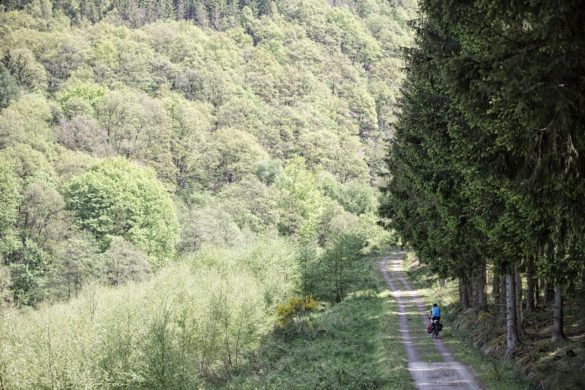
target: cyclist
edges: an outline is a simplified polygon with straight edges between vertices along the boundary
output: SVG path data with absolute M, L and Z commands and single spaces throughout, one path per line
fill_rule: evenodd
M 431 321 L 433 338 L 437 335 L 440 328 L 438 328 L 441 316 L 440 312 L 440 308 L 438 307 L 437 303 L 433 303 L 429 314 L 429 318 Z

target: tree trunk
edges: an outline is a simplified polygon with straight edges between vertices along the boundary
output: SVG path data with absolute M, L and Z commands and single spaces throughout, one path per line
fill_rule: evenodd
M 506 304 L 507 300 L 507 288 L 506 277 L 507 276 L 503 275 L 500 278 L 500 300 L 498 301 L 498 305 L 500 317 L 500 322 L 503 326 L 504 325 L 506 324 L 507 310 Z
M 522 305 L 522 281 L 519 263 L 516 263 L 514 267 L 515 289 L 515 303 L 516 313 L 517 329 L 518 335 L 522 335 L 523 331 L 521 330 L 523 329 L 522 324 L 523 320 Z
M 554 296 L 553 319 L 553 331 L 552 336 L 553 342 L 558 342 L 565 339 L 565 336 L 563 330 L 563 306 L 562 285 L 557 282 L 554 286 Z
M 464 278 L 459 278 L 459 287 L 460 303 L 463 308 L 466 309 L 470 308 L 469 298 L 467 288 L 467 283 L 462 279 Z
M 515 277 L 512 271 L 508 271 L 505 278 L 506 280 L 506 320 L 507 344 L 506 355 L 511 356 L 518 342 L 518 337 L 516 313 L 515 286 Z
M 526 305 L 525 309 L 527 313 L 534 311 L 535 307 L 534 300 L 535 285 L 534 270 L 534 264 L 533 260 L 529 260 L 526 267 L 527 289 L 526 301 Z
M 460 306 L 464 307 L 463 306 L 463 286 L 461 278 L 458 278 L 458 288 L 459 302 Z
M 481 260 L 478 268 L 478 272 L 475 278 L 476 303 L 476 311 L 483 312 L 487 312 L 486 284 L 486 264 L 485 260 Z
M 492 293 L 494 300 L 494 304 L 497 306 L 500 302 L 501 296 L 500 283 L 501 285 L 500 275 L 495 272 L 495 269 L 493 274 L 492 281 Z
M 534 281 L 534 289 L 535 287 L 534 296 L 534 302 L 535 308 L 536 308 L 540 307 L 541 303 L 541 280 L 540 282 L 537 276 Z
M 544 287 L 544 306 L 546 307 L 550 307 L 553 300 L 554 292 L 553 290 L 550 282 L 546 281 Z
M 475 300 L 474 290 L 472 281 L 468 280 L 466 280 L 465 283 L 465 287 L 467 294 L 467 298 L 469 306 L 470 307 L 472 307 L 473 303 Z

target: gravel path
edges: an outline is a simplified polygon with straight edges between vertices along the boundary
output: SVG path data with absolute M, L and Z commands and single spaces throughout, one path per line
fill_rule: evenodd
M 402 265 L 406 252 L 395 251 L 380 262 L 380 269 L 393 296 L 397 303 L 400 321 L 400 331 L 408 362 L 408 371 L 412 376 L 416 389 L 481 389 L 475 378 L 473 371 L 468 367 L 455 360 L 440 338 L 433 340 L 429 334 L 428 342 L 433 342 L 438 353 L 444 361 L 438 362 L 432 362 L 422 361 L 414 339 L 409 328 L 407 312 L 407 305 L 415 304 L 421 318 L 421 326 L 426 328 L 428 321 L 426 314 L 426 309 L 422 299 L 416 294 L 402 272 Z

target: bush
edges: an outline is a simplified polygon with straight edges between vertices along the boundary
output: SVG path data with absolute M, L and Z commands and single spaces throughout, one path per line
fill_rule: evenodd
M 301 318 L 318 309 L 319 303 L 314 298 L 310 297 L 311 298 L 293 297 L 285 304 L 281 304 L 276 307 L 277 320 L 277 324 L 280 328 L 284 328 L 292 324 Z

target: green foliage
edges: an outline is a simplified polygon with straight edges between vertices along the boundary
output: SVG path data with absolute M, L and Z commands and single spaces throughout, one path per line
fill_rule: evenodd
M 40 247 L 46 249 L 57 243 L 64 237 L 64 233 L 61 229 L 63 220 L 66 216 L 64 211 L 65 203 L 62 196 L 51 184 L 41 180 L 34 180 L 24 188 L 22 202 L 19 209 L 20 219 L 19 224 L 22 232 L 29 238 L 37 242 Z
M 278 305 L 276 308 L 277 319 L 277 323 L 280 328 L 285 328 L 301 318 L 316 310 L 319 306 L 318 302 L 313 298 L 304 299 L 306 298 L 293 297 L 287 303 Z
M 91 83 L 83 82 L 79 82 L 70 85 L 62 89 L 59 93 L 57 100 L 60 104 L 65 115 L 69 118 L 79 115 L 85 114 L 91 116 L 95 116 L 95 110 L 106 93 L 106 88 L 103 86 Z
M 249 229 L 255 233 L 261 233 L 273 229 L 277 222 L 278 218 L 277 196 L 273 188 L 268 187 L 261 182 L 254 176 L 248 176 L 237 183 L 235 183 L 224 186 L 219 194 L 220 203 L 220 207 L 231 215 L 234 221 L 240 229 Z
M 224 210 L 218 208 L 204 207 L 190 211 L 185 215 L 186 219 L 182 225 L 181 240 L 179 244 L 179 251 L 182 253 L 190 253 L 195 252 L 206 245 L 212 245 L 220 247 L 230 247 L 234 246 L 240 242 L 242 238 L 242 233 L 238 226 L 233 220 L 231 215 Z
M 209 155 L 210 159 L 208 168 L 212 175 L 213 188 L 217 188 L 224 184 L 240 181 L 246 175 L 254 174 L 259 164 L 267 160 L 268 156 L 265 152 L 251 135 L 239 130 L 226 128 L 215 131 L 212 135 Z
M 277 304 L 286 301 L 295 289 L 295 279 L 298 274 L 297 267 L 298 248 L 290 240 L 281 238 L 269 238 L 261 237 L 256 241 L 242 242 L 238 247 L 230 248 L 223 248 L 215 246 L 208 246 L 190 257 L 195 267 L 200 267 L 218 269 L 222 272 L 230 271 L 236 274 L 243 272 L 249 272 L 259 280 L 265 292 L 264 297 L 265 304 L 273 309 Z
M 153 172 L 139 167 L 124 159 L 118 158 L 104 161 L 92 167 L 85 173 L 72 179 L 67 186 L 66 197 L 68 208 L 73 211 L 80 226 L 93 234 L 100 242 L 103 249 L 108 248 L 113 236 L 122 236 L 147 253 L 155 264 L 170 258 L 174 253 L 174 247 L 177 240 L 178 224 L 174 205 L 170 197 L 163 187 L 156 179 Z
M 17 209 L 20 199 L 18 191 L 18 182 L 15 176 L 12 168 L 5 159 L 0 158 L 0 237 L 4 238 L 10 231 L 16 221 L 17 215 Z
M 173 167 L 171 151 L 171 132 L 168 115 L 161 101 L 150 97 L 142 92 L 129 89 L 107 91 L 97 106 L 97 117 L 107 136 L 108 146 L 119 155 L 148 162 L 157 172 L 158 176 L 167 181 L 173 181 Z
M 48 150 L 50 144 L 53 140 L 52 130 L 50 126 L 52 119 L 52 115 L 50 107 L 46 99 L 38 94 L 30 94 L 21 97 L 20 99 L 11 103 L 10 106 L 4 109 L 0 118 L 0 144 L 5 147 L 10 146 L 14 147 L 20 144 L 30 145 L 34 149 L 38 151 L 44 152 Z
M 18 190 L 21 191 L 29 184 L 34 181 L 42 181 L 51 183 L 55 181 L 56 175 L 54 168 L 46 156 L 41 152 L 34 149 L 28 144 L 19 143 L 11 147 L 0 151 L 0 155 L 2 159 L 10 164 L 18 182 Z
M 317 180 L 317 176 L 312 172 L 306 169 L 303 159 L 299 158 L 292 161 L 286 166 L 281 175 L 279 175 L 275 184 L 279 191 L 279 195 L 278 202 L 281 215 L 279 223 L 279 231 L 284 234 L 296 234 L 303 238 L 308 239 L 315 236 L 320 220 L 324 213 L 326 205 L 330 201 L 323 193 L 319 187 Z
M 290 337 L 283 337 L 277 334 L 265 338 L 250 362 L 246 364 L 231 377 L 219 388 L 280 388 L 295 389 L 318 388 L 366 388 L 411 389 L 412 381 L 403 363 L 404 350 L 401 344 L 399 328 L 395 324 L 399 321 L 395 302 L 388 297 L 376 279 L 378 262 L 364 260 L 362 272 L 367 276 L 354 285 L 355 292 L 339 304 L 325 307 L 321 310 L 311 313 L 301 322 L 297 323 L 296 330 L 289 333 Z
M 104 257 L 100 255 L 98 244 L 92 236 L 82 234 L 71 236 L 67 240 L 61 242 L 55 253 L 55 258 L 50 267 L 47 283 L 52 297 L 59 299 L 69 299 L 77 295 L 82 287 L 99 278 L 103 275 L 103 261 Z
M 309 299 L 316 292 L 317 288 L 322 282 L 321 273 L 321 268 L 319 263 L 318 250 L 318 246 L 313 242 L 307 240 L 300 242 L 298 254 L 296 261 L 298 265 L 298 276 L 296 282 L 296 288 L 302 295 L 305 299 Z
M 27 12 L 7 12 L 1 16 L 8 27 L 2 45 L 5 67 L 26 91 L 42 90 L 48 86 L 65 115 L 58 133 L 64 146 L 100 156 L 114 153 L 140 160 L 153 167 L 166 183 L 175 183 L 180 190 L 222 185 L 224 179 L 215 177 L 217 167 L 233 165 L 236 171 L 250 172 L 250 155 L 222 162 L 218 153 L 226 152 L 206 136 L 211 129 L 234 129 L 253 135 L 257 144 L 273 157 L 287 159 L 302 153 L 310 166 L 318 165 L 333 173 L 342 181 L 380 174 L 378 169 L 368 172 L 382 156 L 373 156 L 388 131 L 396 98 L 400 64 L 396 57 L 396 48 L 408 42 L 405 36 L 388 38 L 379 23 L 375 30 L 358 15 L 377 15 L 378 21 L 403 27 L 410 11 L 383 3 L 366 6 L 331 7 L 317 0 L 305 5 L 298 2 L 254 2 L 219 6 L 209 1 L 137 4 L 132 1 L 117 3 L 113 8 L 104 4 L 53 2 L 53 12 L 43 11 L 50 2 L 22 3 L 6 5 L 9 10 L 25 8 Z M 203 30 L 191 24 L 156 20 L 170 18 L 195 20 L 201 25 L 216 27 L 226 31 Z M 236 134 L 231 142 L 242 147 L 255 142 Z M 64 13 L 76 27 L 68 27 Z M 182 94 L 187 102 L 168 90 Z M 307 15 L 304 8 L 311 9 L 314 15 Z M 379 89 L 392 82 L 392 88 Z M 143 27 L 135 29 L 120 24 Z
M 45 280 L 45 269 L 48 258 L 48 254 L 31 239 L 24 237 L 24 239 L 11 249 L 10 255 L 8 256 L 8 265 L 10 272 L 10 282 L 14 300 L 17 305 L 29 305 L 33 306 L 39 304 L 46 296 L 47 291 L 44 288 Z
M 359 215 L 376 212 L 379 206 L 378 201 L 379 192 L 375 189 L 361 182 L 355 181 L 351 181 L 343 183 L 339 183 L 331 176 L 326 174 L 321 176 L 321 180 L 324 191 L 330 197 L 335 200 L 348 212 Z
M 4 55 L 2 62 L 7 70 L 17 82 L 17 83 L 25 88 L 30 92 L 41 91 L 45 90 L 47 86 L 47 78 L 46 71 L 42 65 L 38 63 L 33 54 L 28 48 L 13 48 Z
M 393 223 L 421 253 L 423 259 L 441 258 L 446 267 L 437 267 L 445 274 L 461 273 L 473 266 L 461 259 L 490 258 L 500 270 L 521 259 L 538 253 L 547 262 L 557 262 L 544 254 L 546 244 L 572 252 L 573 238 L 579 229 L 572 224 L 576 210 L 567 213 L 577 194 L 583 191 L 574 157 L 583 143 L 580 136 L 572 131 L 583 126 L 582 113 L 566 100 L 563 93 L 550 90 L 539 82 L 560 61 L 574 64 L 555 74 L 549 85 L 563 85 L 577 74 L 584 40 L 576 38 L 571 44 L 572 50 L 564 52 L 557 43 L 576 26 L 564 24 L 554 31 L 545 21 L 554 13 L 544 1 L 510 7 L 484 2 L 475 8 L 461 2 L 450 5 L 423 2 L 422 6 L 430 18 L 416 25 L 418 48 L 408 52 L 410 69 L 403 110 L 388 165 L 394 177 L 388 188 L 387 214 L 393 218 Z M 519 47 L 532 47 L 536 52 L 549 45 L 556 49 L 529 61 L 517 54 Z M 498 21 L 499 27 L 485 34 L 485 14 Z M 563 9 L 570 14 L 579 7 L 573 1 L 566 1 Z M 566 277 L 552 267 L 547 274 L 556 279 Z M 582 95 L 573 95 L 569 100 L 573 102 L 581 101 Z M 575 269 L 565 262 L 565 269 L 574 274 Z M 560 188 L 571 189 L 562 196 L 557 192 Z M 524 30 L 526 20 L 531 20 L 531 29 Z M 536 85 L 528 94 L 526 85 Z M 444 249 L 438 253 L 432 247 Z
M 8 266 L 1 265 L 0 268 L 0 308 L 4 308 L 10 306 L 13 300 L 12 283 L 11 279 L 10 270 Z
M 197 259 L 165 266 L 148 281 L 139 284 L 131 282 L 116 289 L 88 285 L 67 304 L 59 304 L 23 312 L 12 309 L 0 311 L 0 340 L 5 347 L 0 350 L 0 370 L 4 386 L 24 388 L 51 386 L 95 387 L 178 388 L 190 387 L 218 377 L 227 369 L 240 366 L 246 361 L 248 352 L 258 344 L 261 334 L 270 327 L 274 306 L 264 298 L 269 295 L 283 301 L 288 299 L 270 288 L 278 288 L 289 291 L 283 284 L 287 268 L 283 260 L 294 261 L 294 254 L 285 255 L 291 250 L 286 242 L 280 239 L 252 245 L 243 251 L 224 252 L 213 249 L 199 255 Z
M 574 205 L 584 195 L 582 154 L 585 150 L 585 117 L 579 108 L 585 100 L 581 70 L 584 66 L 585 40 L 574 33 L 582 26 L 585 15 L 577 1 L 567 0 L 552 8 L 547 1 L 524 2 L 512 5 L 493 1 L 466 2 L 462 1 L 447 2 L 421 1 L 424 18 L 414 23 L 417 47 L 407 51 L 408 75 L 398 123 L 387 161 L 389 182 L 381 211 L 389 222 L 416 251 L 422 262 L 431 265 L 433 271 L 446 278 L 460 278 L 462 303 L 466 306 L 467 285 L 474 281 L 473 307 L 480 311 L 488 310 L 484 292 L 486 263 L 492 263 L 497 276 L 507 275 L 507 300 L 521 302 L 521 273 L 526 272 L 529 282 L 527 312 L 533 308 L 535 265 L 541 280 L 554 285 L 556 302 L 553 311 L 553 340 L 564 340 L 562 300 L 566 285 L 580 284 L 584 258 L 578 249 L 583 236 L 581 220 L 585 210 Z M 507 354 L 511 356 L 519 340 L 517 328 L 522 328 L 522 305 L 507 305 L 506 310 Z M 501 306 L 503 296 L 495 296 Z
M 299 294 L 320 293 L 320 299 L 335 300 L 335 280 L 341 280 L 341 297 L 353 290 L 348 280 L 360 280 L 357 260 L 347 261 L 355 247 L 336 241 L 349 231 L 370 236 L 361 246 L 383 241 L 373 225 L 376 193 L 369 184 L 379 182 L 382 141 L 389 131 L 398 89 L 382 87 L 399 78 L 401 65 L 396 48 L 409 41 L 403 29 L 410 12 L 383 1 L 330 4 L 322 1 L 133 1 L 26 0 L 4 2 L 0 14 L 0 180 L 0 236 L 2 255 L 0 266 L 0 344 L 0 378 L 3 386 L 21 388 L 194 388 L 210 386 L 238 371 L 273 325 L 276 306 Z M 336 279 L 333 263 L 353 264 Z M 388 37 L 386 26 L 392 24 L 396 39 Z M 382 70 L 388 63 L 395 72 Z M 377 14 L 377 25 L 368 19 Z
M 16 79 L 14 78 L 2 63 L 0 63 L 0 109 L 7 107 L 11 101 L 18 97 L 19 91 Z
M 323 269 L 323 276 L 327 282 L 320 285 L 320 294 L 332 301 L 339 302 L 348 294 L 349 288 L 357 274 L 356 269 L 359 269 L 359 263 L 362 259 L 362 255 L 361 251 L 365 246 L 365 239 L 356 233 L 344 233 L 336 236 L 322 256 L 321 262 Z
M 363 183 L 352 181 L 354 182 L 345 183 L 341 188 L 340 204 L 344 207 L 345 210 L 354 214 L 359 215 L 375 212 L 378 208 L 378 198 L 379 192 L 375 189 Z
M 63 225 L 66 220 L 66 216 L 63 199 L 51 184 L 41 179 L 37 179 L 18 185 L 19 195 L 18 213 L 11 227 L 3 232 L 2 242 L 3 262 L 9 269 L 14 301 L 17 305 L 33 305 L 38 303 L 46 297 L 49 292 L 45 289 L 52 252 L 57 243 L 65 238 L 67 233 L 63 229 Z
M 103 264 L 102 274 L 108 284 L 116 286 L 131 281 L 141 281 L 147 279 L 151 271 L 148 259 L 146 255 L 121 237 L 113 237 L 108 248 L 103 254 L 104 259 Z
M 189 102 L 177 95 L 172 95 L 165 100 L 165 105 L 173 131 L 171 142 L 171 151 L 173 163 L 175 167 L 175 183 L 178 191 L 183 192 L 190 191 L 202 184 L 207 184 L 210 179 L 208 171 L 201 157 L 205 150 L 208 140 L 208 132 L 212 125 L 211 107 L 201 102 Z
M 357 225 L 357 230 L 362 237 L 365 237 L 366 245 L 363 252 L 367 254 L 373 251 L 379 251 L 386 247 L 396 247 L 399 243 L 399 238 L 396 231 L 387 231 L 382 225 L 379 214 L 364 214 L 360 216 Z

